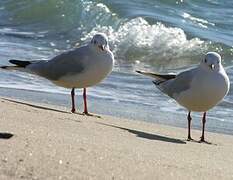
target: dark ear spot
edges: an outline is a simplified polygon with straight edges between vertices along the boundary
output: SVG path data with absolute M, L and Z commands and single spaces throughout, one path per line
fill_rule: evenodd
M 97 41 L 94 39 L 92 39 L 91 43 L 93 44 L 97 44 Z

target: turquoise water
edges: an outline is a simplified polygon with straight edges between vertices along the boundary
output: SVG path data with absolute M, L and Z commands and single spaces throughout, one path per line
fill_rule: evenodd
M 97 32 L 103 32 L 107 34 L 110 42 L 110 46 L 114 53 L 116 61 L 114 71 L 104 82 L 97 86 L 89 89 L 90 111 L 124 117 L 177 126 L 186 127 L 186 110 L 161 93 L 155 88 L 150 79 L 134 74 L 135 69 L 163 72 L 178 72 L 191 67 L 198 63 L 205 53 L 209 51 L 218 51 L 224 59 L 223 63 L 231 80 L 233 79 L 233 2 L 228 0 L 190 0 L 184 1 L 162 0 L 158 1 L 150 0 L 144 0 L 115 1 L 111 0 L 99 1 L 63 0 L 23 0 L 19 1 L 9 0 L 0 1 L 0 65 L 8 64 L 7 60 L 12 58 L 33 60 L 42 59 L 48 59 L 64 51 L 86 43 Z M 35 101 L 51 103 L 69 107 L 70 103 L 69 95 L 70 91 L 56 86 L 44 79 L 30 74 L 0 71 L 0 95 L 11 96 Z M 233 107 L 232 103 L 233 95 L 231 89 L 225 100 L 208 113 L 207 129 L 211 131 L 233 134 Z M 194 127 L 200 128 L 200 113 L 194 113 Z M 82 98 L 78 97 L 79 104 Z

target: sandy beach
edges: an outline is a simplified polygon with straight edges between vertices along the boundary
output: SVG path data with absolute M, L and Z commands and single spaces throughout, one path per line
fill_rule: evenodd
M 207 132 L 206 137 L 212 144 L 193 142 L 186 141 L 187 130 L 182 128 L 178 128 L 132 120 L 120 119 L 103 115 L 101 118 L 84 116 L 79 114 L 71 114 L 68 109 L 19 101 L 0 98 L 0 180 L 23 179 L 62 179 L 66 180 L 73 179 L 150 179 L 233 179 L 233 136 L 218 134 Z M 194 139 L 199 140 L 201 132 L 196 130 L 191 131 Z

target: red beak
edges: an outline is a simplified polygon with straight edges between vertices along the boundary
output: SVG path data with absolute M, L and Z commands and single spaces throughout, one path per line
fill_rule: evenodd
M 97 46 L 103 51 L 104 51 L 104 46 L 102 45 Z

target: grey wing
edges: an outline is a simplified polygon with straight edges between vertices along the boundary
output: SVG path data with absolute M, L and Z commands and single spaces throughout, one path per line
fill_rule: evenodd
M 175 94 L 180 94 L 181 92 L 186 90 L 190 88 L 190 85 L 197 70 L 197 68 L 192 69 L 187 71 L 185 71 L 177 75 L 176 78 L 166 81 L 157 85 L 158 88 L 163 92 L 169 96 L 173 98 Z
M 53 81 L 58 80 L 62 77 L 67 75 L 70 74 L 77 74 L 82 72 L 85 68 L 84 63 L 87 53 L 87 48 L 88 47 L 84 46 L 74 50 L 68 51 L 59 55 L 48 61 L 40 61 L 36 63 L 34 63 L 28 66 L 28 70 L 29 69 L 34 73 L 48 79 Z

